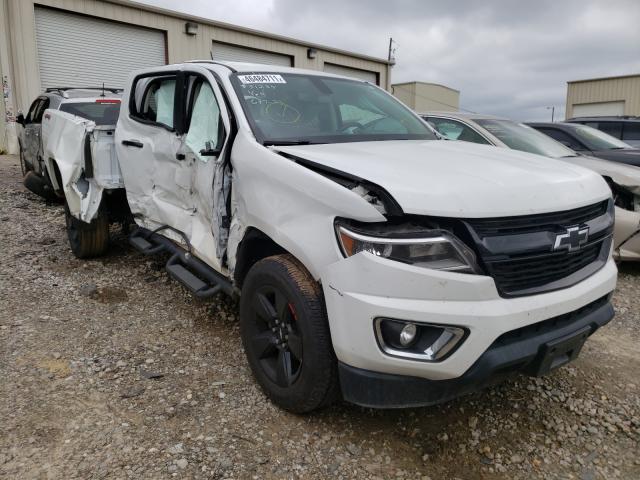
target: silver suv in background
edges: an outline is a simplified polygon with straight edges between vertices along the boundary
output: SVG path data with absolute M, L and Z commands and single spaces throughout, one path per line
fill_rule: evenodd
M 20 162 L 25 186 L 35 193 L 47 199 L 56 198 L 43 160 L 43 148 L 41 130 L 42 121 L 46 109 L 60 110 L 93 121 L 98 125 L 111 125 L 116 122 L 119 114 L 121 89 L 100 87 L 57 87 L 48 89 L 34 100 L 25 116 L 21 112 L 17 118 L 17 122 L 20 126 L 18 134 Z

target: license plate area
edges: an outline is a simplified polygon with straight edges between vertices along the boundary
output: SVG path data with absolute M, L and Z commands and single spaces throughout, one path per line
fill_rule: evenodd
M 586 326 L 578 331 L 546 343 L 541 348 L 541 357 L 533 372 L 535 376 L 541 376 L 572 361 L 577 358 L 586 340 L 589 336 L 591 332 L 591 326 Z

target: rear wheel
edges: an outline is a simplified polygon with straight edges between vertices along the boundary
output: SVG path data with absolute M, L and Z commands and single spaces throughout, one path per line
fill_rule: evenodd
M 26 162 L 24 156 L 24 152 L 21 146 L 19 148 L 19 159 L 22 173 L 23 177 L 26 175 L 29 170 L 26 164 Z
M 76 257 L 81 259 L 101 256 L 107 251 L 109 242 L 109 225 L 107 216 L 103 212 L 99 212 L 97 217 L 91 223 L 87 223 L 80 220 L 71 215 L 67 204 L 65 201 L 65 217 L 68 237 L 71 250 Z
M 240 327 L 243 344 L 253 374 L 264 391 L 276 404 L 287 410 L 298 413 L 308 412 L 327 405 L 338 397 L 337 361 L 334 354 L 321 289 L 304 267 L 290 255 L 277 255 L 259 261 L 249 271 L 243 285 L 240 307 Z

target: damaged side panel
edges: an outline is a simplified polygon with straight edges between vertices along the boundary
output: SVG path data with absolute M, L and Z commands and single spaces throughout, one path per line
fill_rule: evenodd
M 166 74 L 160 70 L 147 79 L 168 79 L 176 77 L 178 82 L 167 80 L 168 90 L 159 91 L 158 96 L 163 98 L 163 121 L 142 121 L 131 107 L 139 100 L 130 98 L 130 92 L 124 97 L 116 134 L 116 148 L 124 177 L 128 203 L 137 224 L 151 231 L 159 229 L 159 233 L 186 248 L 217 271 L 225 273 L 224 257 L 229 223 L 226 202 L 230 185 L 230 172 L 222 160 L 231 147 L 229 139 L 230 126 L 227 112 L 220 98 L 220 91 L 211 73 L 194 65 L 179 72 L 172 71 Z M 190 111 L 188 124 L 177 115 L 172 120 L 166 111 L 174 108 L 174 94 L 176 104 L 184 103 L 183 107 Z M 193 85 L 195 80 L 204 82 L 197 94 L 184 95 L 179 85 Z M 147 88 L 143 83 L 140 88 L 140 95 Z M 168 124 L 175 120 L 175 125 L 169 129 Z M 206 153 L 219 149 L 217 154 Z M 171 101 L 164 99 L 165 95 L 171 97 Z M 140 77 L 140 83 L 148 77 Z
M 96 216 L 101 203 L 104 190 L 122 188 L 124 185 L 114 147 L 113 133 L 115 127 L 103 126 L 97 127 L 94 122 L 57 110 L 47 110 L 42 123 L 43 148 L 46 167 L 52 180 L 56 183 L 55 187 L 63 190 L 71 214 L 82 221 L 89 223 Z M 59 172 L 62 185 L 57 185 L 56 166 Z

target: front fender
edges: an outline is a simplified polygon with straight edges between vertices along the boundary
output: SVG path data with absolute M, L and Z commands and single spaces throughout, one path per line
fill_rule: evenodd
M 235 258 L 238 246 L 248 227 L 254 227 L 264 233 L 302 262 L 317 281 L 324 266 L 342 258 L 335 236 L 333 222 L 339 216 L 365 222 L 381 222 L 386 218 L 359 194 L 293 161 L 278 154 L 276 150 L 259 145 L 242 130 L 237 136 L 232 153 L 233 177 L 232 202 L 232 221 L 229 238 L 228 255 L 230 271 L 235 268 Z

